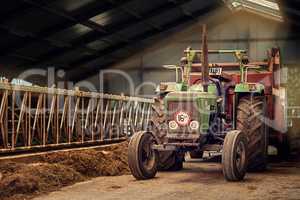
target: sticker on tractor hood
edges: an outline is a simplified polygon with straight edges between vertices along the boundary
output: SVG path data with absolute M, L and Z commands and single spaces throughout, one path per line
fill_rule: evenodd
M 191 119 L 190 120 L 190 115 L 188 113 L 183 111 L 180 111 L 175 114 L 175 119 L 178 124 L 178 125 L 183 126 L 184 126 L 188 125 Z
M 216 67 L 210 67 L 209 70 L 209 75 L 214 75 L 218 76 L 222 75 L 222 68 Z

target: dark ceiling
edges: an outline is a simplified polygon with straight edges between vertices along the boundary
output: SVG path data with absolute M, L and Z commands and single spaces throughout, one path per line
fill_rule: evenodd
M 63 69 L 67 71 L 78 72 L 68 79 L 77 81 L 85 78 L 93 74 L 101 68 L 105 68 L 123 58 L 125 58 L 137 51 L 142 46 L 141 42 L 151 37 L 210 12 L 225 4 L 222 0 L 142 0 L 22 0 L 6 0 L 1 2 L 0 13 L 0 63 L 4 66 L 16 66 L 22 68 L 55 66 L 58 69 Z M 300 20 L 300 0 L 280 1 L 284 11 L 289 18 L 297 24 Z

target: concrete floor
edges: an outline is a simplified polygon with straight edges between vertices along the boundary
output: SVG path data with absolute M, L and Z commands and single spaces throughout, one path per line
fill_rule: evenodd
M 185 163 L 184 167 L 185 169 L 179 172 L 160 172 L 155 179 L 144 181 L 137 181 L 130 175 L 115 177 L 99 177 L 86 182 L 76 184 L 72 186 L 64 188 L 59 191 L 35 198 L 35 200 L 92 200 L 131 200 L 133 199 L 150 200 L 165 199 L 163 200 L 186 199 L 208 199 L 212 200 L 219 199 L 254 199 L 286 199 L 293 200 L 300 199 L 300 163 L 289 163 L 273 164 L 267 172 L 263 173 L 248 173 L 244 181 L 237 183 L 228 183 L 223 178 L 220 164 L 207 162 L 191 161 Z

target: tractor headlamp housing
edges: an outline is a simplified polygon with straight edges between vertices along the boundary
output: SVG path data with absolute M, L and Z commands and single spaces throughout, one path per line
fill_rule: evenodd
M 178 125 L 176 121 L 173 120 L 169 122 L 169 127 L 171 130 L 175 130 L 178 129 Z
M 199 128 L 199 122 L 197 121 L 191 121 L 189 127 L 190 125 L 191 130 L 198 130 Z

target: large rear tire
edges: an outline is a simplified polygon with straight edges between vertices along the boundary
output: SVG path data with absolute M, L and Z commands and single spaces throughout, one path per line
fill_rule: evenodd
M 267 167 L 267 159 L 268 137 L 268 131 L 265 123 L 266 109 L 265 97 L 259 96 L 248 95 L 240 98 L 239 103 L 237 109 L 237 129 L 245 133 L 248 139 L 248 171 L 264 171 Z
M 129 143 L 128 152 L 128 161 L 130 170 L 132 174 L 137 180 L 142 180 L 149 179 L 154 178 L 157 172 L 158 157 L 158 153 L 156 150 L 152 149 L 152 145 L 155 144 L 155 140 L 152 134 L 148 132 L 136 132 L 132 137 Z
M 156 137 L 163 141 L 166 134 L 166 115 L 164 109 L 163 101 L 162 98 L 164 97 L 158 97 L 154 99 L 154 103 L 152 106 L 152 116 L 151 120 L 152 128 L 153 133 L 156 134 Z M 183 167 L 183 160 L 184 162 L 183 156 L 182 156 L 178 153 L 174 151 L 161 151 L 159 153 L 158 166 L 158 170 L 165 171 L 177 171 L 182 169 Z
M 235 130 L 227 133 L 227 134 L 224 141 L 222 155 L 222 164 L 223 174 L 226 180 L 229 181 L 238 181 L 243 180 L 247 170 L 247 139 L 245 135 L 241 131 Z
M 178 171 L 183 169 L 184 155 L 177 152 L 159 152 L 159 159 L 158 170 L 163 171 Z

